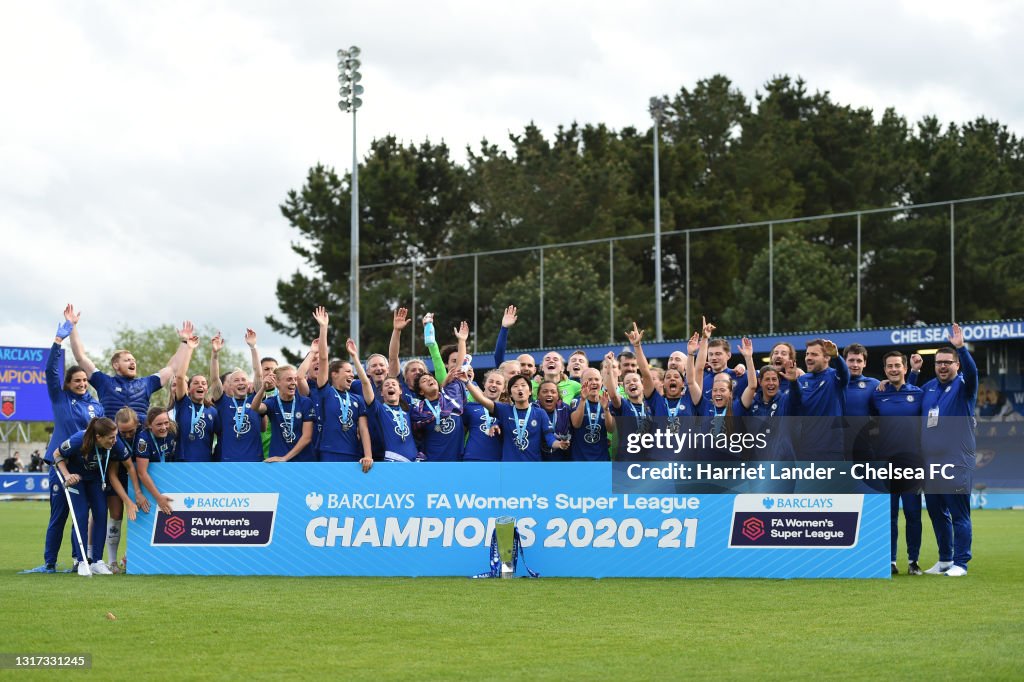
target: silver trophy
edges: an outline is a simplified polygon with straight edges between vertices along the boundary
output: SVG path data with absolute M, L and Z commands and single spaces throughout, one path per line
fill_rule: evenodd
M 516 571 L 514 552 L 516 519 L 508 515 L 495 519 L 495 532 L 500 563 L 500 578 L 514 578 Z

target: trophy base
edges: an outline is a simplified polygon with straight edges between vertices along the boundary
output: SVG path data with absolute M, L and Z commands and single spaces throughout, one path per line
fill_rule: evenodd
M 515 578 L 515 569 L 512 564 L 508 563 L 502 562 L 500 566 L 500 570 L 499 574 L 501 578 Z

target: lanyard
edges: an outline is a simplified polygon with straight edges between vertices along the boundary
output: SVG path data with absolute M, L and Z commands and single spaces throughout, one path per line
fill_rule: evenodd
M 646 416 L 646 404 L 641 401 L 639 412 L 637 412 L 637 408 L 635 404 L 627 400 L 636 421 L 637 427 L 641 428 Z
M 234 409 L 234 422 L 236 438 L 240 438 L 244 422 L 244 399 L 241 408 L 236 398 L 232 396 L 231 398 Z
M 718 408 L 713 406 L 714 411 L 713 424 L 713 431 L 716 435 L 722 433 L 724 429 L 724 419 L 728 408 L 726 407 L 719 412 Z
M 160 461 L 162 464 L 165 460 L 165 457 L 163 451 L 157 443 L 155 435 L 150 431 L 148 434 L 153 445 L 155 451 L 160 457 Z
M 440 397 L 439 395 L 438 402 L 438 406 L 434 407 L 430 400 L 424 399 L 424 404 L 434 416 L 435 422 L 439 427 L 441 420 L 441 416 Z
M 410 431 L 409 430 L 405 411 L 400 408 L 395 408 L 385 403 L 384 405 L 392 415 L 392 418 L 396 425 L 396 434 L 400 436 L 404 443 Z
M 591 412 L 590 402 L 588 399 L 584 399 L 585 403 L 585 414 L 588 420 L 590 429 L 596 428 L 602 413 L 600 403 L 596 403 L 596 411 Z
M 190 406 L 191 410 L 190 429 L 190 433 L 198 433 L 197 426 L 204 418 L 205 414 L 205 406 L 201 404 L 198 404 L 199 410 L 196 409 L 197 405 L 194 401 Z
M 666 399 L 666 406 L 668 407 L 669 417 L 675 418 L 677 415 L 679 409 L 679 405 L 681 401 L 681 398 L 676 398 L 675 401 L 675 405 L 674 407 L 669 404 L 668 399 Z
M 288 430 L 294 439 L 294 430 L 293 426 L 295 413 L 296 401 L 293 396 L 291 413 L 285 412 L 284 405 L 285 402 L 278 393 L 278 402 L 280 406 L 282 416 L 287 424 Z
M 103 461 L 100 458 L 98 447 L 94 445 L 94 450 L 96 459 L 99 466 L 102 485 L 106 488 L 106 470 L 109 463 L 110 449 L 106 449 L 106 455 Z
M 526 426 L 529 421 L 532 410 L 532 405 L 528 406 L 524 418 L 520 421 L 518 409 L 513 404 L 513 411 L 515 419 L 515 432 L 518 439 L 526 440 L 528 435 Z
M 344 391 L 345 397 L 344 401 L 337 389 L 332 386 L 332 388 L 339 403 L 341 413 L 340 418 L 341 423 L 344 424 L 349 421 L 350 408 L 349 397 L 349 391 Z

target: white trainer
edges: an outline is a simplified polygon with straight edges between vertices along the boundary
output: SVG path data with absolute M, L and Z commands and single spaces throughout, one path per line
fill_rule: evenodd
M 945 572 L 945 576 L 958 577 L 967 576 L 967 570 L 960 566 L 954 565 Z
M 94 563 L 90 566 L 91 570 L 94 574 L 107 575 L 111 575 L 112 572 L 105 562 L 101 560 Z
M 952 561 L 939 561 L 933 566 L 923 572 L 926 574 L 944 574 L 954 565 Z

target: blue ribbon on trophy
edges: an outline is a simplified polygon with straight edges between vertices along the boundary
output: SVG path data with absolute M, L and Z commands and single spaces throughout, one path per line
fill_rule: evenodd
M 540 577 L 538 573 L 530 569 L 526 564 L 525 553 L 516 524 L 516 518 L 504 516 L 496 519 L 489 550 L 490 568 L 488 572 L 473 575 L 472 578 L 511 578 L 516 577 L 518 558 L 522 557 L 524 567 L 530 577 L 535 578 Z

